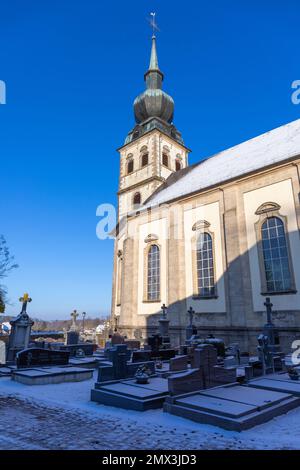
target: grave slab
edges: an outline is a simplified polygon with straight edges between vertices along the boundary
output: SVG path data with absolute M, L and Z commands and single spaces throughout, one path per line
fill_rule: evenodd
M 148 384 L 138 384 L 133 380 L 124 380 L 113 383 L 101 385 L 91 391 L 91 400 L 106 405 L 135 410 L 139 411 L 143 411 L 162 407 L 165 397 L 169 394 L 168 389 L 168 380 L 157 377 L 151 377 Z
M 72 367 L 50 367 L 48 368 L 25 369 L 19 370 L 17 369 L 12 371 L 12 380 L 28 385 L 39 385 L 56 384 L 66 382 L 75 382 L 92 379 L 93 373 L 93 369 L 88 369 Z
M 11 376 L 12 372 L 10 368 L 8 367 L 0 367 L 0 377 L 7 377 Z
M 86 357 L 84 358 L 72 358 L 69 360 L 69 364 L 78 367 L 91 368 L 95 369 L 98 365 L 100 360 L 95 357 Z
M 271 391 L 276 391 L 284 393 L 288 393 L 296 397 L 300 397 L 300 381 L 292 380 L 286 372 L 281 374 L 271 374 L 266 377 L 264 377 L 252 380 L 249 382 L 249 386 L 255 388 L 260 389 L 262 388 Z
M 167 397 L 164 404 L 164 411 L 198 422 L 218 426 L 230 430 L 241 431 L 263 423 L 300 405 L 300 398 L 292 396 L 291 394 L 253 389 L 254 393 L 251 392 L 249 387 L 236 384 L 231 384 L 221 387 L 182 395 Z

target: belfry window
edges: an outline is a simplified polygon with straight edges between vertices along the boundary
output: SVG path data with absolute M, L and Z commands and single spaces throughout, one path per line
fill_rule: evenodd
M 273 216 L 266 219 L 261 227 L 262 248 L 266 283 L 266 289 L 268 293 L 288 291 L 292 289 L 292 279 L 290 267 L 287 240 L 283 221 L 278 217 Z
M 144 167 L 148 165 L 148 152 L 147 152 L 143 154 L 142 157 L 141 162 L 141 166 Z
M 134 194 L 133 201 L 133 205 L 135 206 L 139 206 L 141 203 L 141 196 L 140 192 L 138 192 Z
M 163 153 L 162 158 L 162 162 L 165 167 L 169 168 L 169 157 L 167 153 Z
M 148 253 L 147 262 L 147 300 L 152 301 L 160 301 L 160 248 L 154 244 L 150 246 Z
M 179 159 L 176 159 L 175 162 L 175 167 L 176 171 L 182 170 L 181 169 L 181 163 Z
M 214 267 L 213 244 L 212 238 L 210 234 L 206 232 L 200 233 L 197 239 L 196 252 L 197 274 L 197 279 L 198 295 L 201 297 L 211 297 L 215 296 L 215 284 Z
M 134 163 L 133 159 L 132 159 L 128 161 L 127 166 L 127 174 L 129 174 L 133 172 L 134 168 Z

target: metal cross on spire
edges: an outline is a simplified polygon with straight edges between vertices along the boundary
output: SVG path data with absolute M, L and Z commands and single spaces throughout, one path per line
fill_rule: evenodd
M 155 31 L 159 31 L 159 29 L 157 25 L 155 20 L 156 14 L 156 12 L 151 12 L 150 15 L 150 17 L 149 21 L 152 28 L 152 37 L 155 37 Z

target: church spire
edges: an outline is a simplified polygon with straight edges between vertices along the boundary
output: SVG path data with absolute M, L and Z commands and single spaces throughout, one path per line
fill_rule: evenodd
M 144 76 L 146 83 L 146 87 L 152 89 L 162 89 L 163 73 L 160 71 L 158 63 L 157 51 L 156 42 L 156 37 L 153 33 L 152 38 L 152 43 L 150 59 L 149 68 L 145 74 Z
M 142 123 L 151 118 L 159 118 L 167 123 L 171 124 L 173 120 L 174 104 L 173 99 L 162 90 L 162 84 L 164 76 L 159 67 L 158 62 L 156 40 L 155 30 L 158 29 L 155 20 L 155 13 L 151 13 L 152 19 L 150 22 L 153 29 L 152 34 L 152 40 L 150 60 L 148 71 L 143 75 L 146 83 L 146 90 L 135 99 L 134 104 L 134 111 L 136 123 Z
M 152 38 L 152 43 L 151 54 L 150 59 L 149 70 L 159 70 L 157 53 L 156 44 L 156 37 L 153 33 Z

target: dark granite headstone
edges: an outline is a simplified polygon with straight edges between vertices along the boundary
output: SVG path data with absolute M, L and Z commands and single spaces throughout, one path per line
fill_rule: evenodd
M 155 334 L 157 335 L 152 335 L 152 336 L 148 338 L 148 344 L 153 352 L 158 352 L 162 345 L 162 339 L 161 335 Z
M 175 371 L 180 371 L 187 370 L 188 366 L 188 356 L 186 355 L 181 355 L 170 359 L 169 367 L 170 371 L 174 372 Z
M 17 368 L 29 368 L 35 366 L 65 365 L 67 365 L 69 360 L 69 352 L 65 351 L 54 350 L 35 348 L 30 348 L 19 352 L 16 356 L 16 360 Z
M 114 376 L 116 379 L 120 379 L 126 377 L 127 369 L 127 345 L 125 344 L 117 344 L 115 347 L 111 348 L 108 352 L 108 357 L 111 362 L 112 362 L 113 366 L 113 372 Z
M 74 345 L 79 343 L 79 332 L 74 330 L 71 330 L 67 332 L 66 346 L 67 345 Z
M 152 354 L 151 350 L 147 351 L 148 350 L 140 350 L 136 351 L 133 351 L 132 354 L 132 361 L 133 363 L 138 362 L 148 361 L 151 360 Z
M 109 350 L 108 351 L 109 361 L 110 359 L 111 363 L 107 362 L 99 366 L 98 373 L 98 383 L 102 383 L 107 381 L 123 379 L 134 377 L 135 374 L 139 367 L 144 365 L 151 371 L 151 375 L 155 373 L 155 365 L 153 361 L 128 362 L 128 350 L 126 344 L 120 344 L 122 345 L 117 345 Z M 135 352 L 133 350 L 133 355 Z
M 95 344 L 89 343 L 77 343 L 79 344 L 75 344 L 63 345 L 58 348 L 62 351 L 68 351 L 72 357 L 76 356 L 78 351 L 81 350 L 84 352 L 85 356 L 92 356 L 97 346 Z

